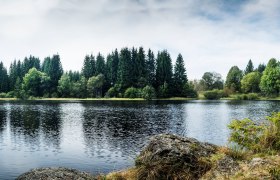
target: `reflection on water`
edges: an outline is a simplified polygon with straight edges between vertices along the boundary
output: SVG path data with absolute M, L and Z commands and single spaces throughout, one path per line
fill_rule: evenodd
M 144 146 L 149 136 L 161 133 L 172 133 L 180 135 L 194 137 L 202 141 L 206 141 L 221 145 L 226 144 L 229 132 L 226 125 L 233 119 L 241 119 L 247 117 L 251 118 L 257 121 L 263 120 L 263 117 L 273 112 L 280 110 L 280 102 L 266 101 L 198 101 L 176 102 L 104 102 L 29 102 L 0 102 L 0 179 L 12 179 L 24 172 L 32 168 L 52 166 L 62 166 L 79 169 L 93 173 L 106 173 L 113 170 L 123 169 L 134 164 L 134 158 Z

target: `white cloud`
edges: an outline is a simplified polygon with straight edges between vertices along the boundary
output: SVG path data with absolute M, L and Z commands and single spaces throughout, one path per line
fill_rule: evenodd
M 212 1 L 200 0 L 196 1 L 192 0 L 107 0 L 96 1 L 79 0 L 0 0 L 0 58 L 8 66 L 13 59 L 22 59 L 30 54 L 38 56 L 42 59 L 46 56 L 57 53 L 61 55 L 62 63 L 65 69 L 80 70 L 85 54 L 101 52 L 107 54 L 116 48 L 120 49 L 125 46 L 142 46 L 156 51 L 166 49 L 170 52 L 174 60 L 179 52 L 184 56 L 189 78 L 200 78 L 205 71 L 216 71 L 222 74 L 224 78 L 231 65 L 237 65 L 241 68 L 245 68 L 248 60 L 252 59 L 255 65 L 262 62 L 267 62 L 270 57 L 280 58 L 280 52 L 278 48 L 280 44 L 279 19 L 279 10 L 280 3 L 276 0 L 267 1 L 257 0 L 237 1 L 227 4 L 232 1 L 216 0 Z

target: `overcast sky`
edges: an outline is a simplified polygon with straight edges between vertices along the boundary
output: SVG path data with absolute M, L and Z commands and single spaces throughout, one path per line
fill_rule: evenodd
M 80 70 L 85 55 L 92 53 L 96 55 L 99 51 L 105 55 L 116 48 L 120 49 L 125 46 L 143 46 L 146 50 L 150 48 L 155 51 L 166 49 L 170 52 L 174 62 L 179 52 L 183 55 L 189 79 L 198 79 L 207 71 L 215 71 L 222 74 L 224 79 L 231 66 L 237 65 L 243 70 L 250 58 L 256 67 L 259 63 L 266 63 L 271 57 L 280 58 L 280 0 L 274 0 L 0 0 L 0 61 L 3 61 L 6 67 L 15 59 L 22 59 L 31 54 L 42 59 L 56 53 L 60 54 L 62 63 L 65 70 Z

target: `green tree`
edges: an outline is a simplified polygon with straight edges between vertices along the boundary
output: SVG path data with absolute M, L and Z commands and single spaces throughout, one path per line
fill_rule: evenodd
M 148 85 L 144 87 L 142 91 L 142 98 L 144 98 L 146 100 L 150 100 L 156 97 L 156 93 L 154 88 L 151 86 Z
M 61 97 L 69 97 L 72 89 L 72 84 L 70 78 L 71 77 L 67 74 L 63 74 L 58 82 L 58 91 Z
M 223 82 L 222 77 L 219 73 L 213 72 L 205 72 L 202 77 L 201 81 L 200 82 L 202 85 L 204 90 L 223 89 Z
M 259 86 L 261 78 L 261 74 L 258 72 L 252 72 L 247 74 L 242 78 L 241 83 L 241 88 L 243 92 L 248 93 L 250 92 L 253 93 L 259 92 L 260 90 Z
M 159 93 L 164 96 L 164 97 L 169 96 L 169 88 L 167 88 L 169 84 L 172 84 L 172 63 L 171 58 L 169 54 L 166 50 L 163 51 L 158 53 L 157 58 L 156 78 L 157 89 L 158 88 L 162 90 L 159 90 L 163 93 Z
M 24 89 L 26 94 L 30 96 L 39 97 L 43 95 L 44 91 L 44 89 L 50 81 L 50 79 L 46 74 L 39 71 L 35 68 L 31 68 L 28 73 L 24 76 L 23 81 L 23 89 Z
M 182 56 L 180 53 L 177 58 L 176 63 L 174 69 L 174 81 L 173 88 L 174 86 L 173 95 L 176 96 L 183 96 L 183 90 L 184 86 L 187 82 L 188 81 L 187 79 L 186 70 L 184 65 L 184 61 Z
M 127 98 L 137 98 L 141 97 L 141 93 L 140 92 L 137 88 L 131 87 L 129 88 L 127 88 L 124 94 L 124 97 Z
M 128 89 L 127 88 L 132 86 L 133 83 L 132 78 L 132 68 L 131 53 L 128 48 L 122 48 L 120 52 L 119 64 L 118 71 L 118 85 L 119 83 L 122 90 Z
M 89 78 L 87 85 L 87 89 L 91 97 L 102 97 L 102 88 L 104 84 L 105 78 L 103 74 L 99 74 L 99 75 L 91 77 L 92 78 Z
M 87 80 L 83 75 L 78 81 L 73 83 L 71 90 L 71 95 L 72 97 L 81 98 L 86 98 L 87 96 Z
M 264 69 L 265 71 L 266 65 L 264 64 L 259 64 L 258 68 L 255 70 L 261 73 L 263 73 Z
M 82 71 L 82 75 L 87 79 L 88 79 L 93 76 L 94 76 L 96 72 L 95 63 L 96 65 L 95 60 L 94 56 L 90 55 L 91 56 L 86 55 L 83 63 Z
M 250 73 L 254 71 L 254 67 L 252 62 L 251 59 L 250 59 L 247 65 L 244 73 L 245 75 Z
M 273 58 L 271 59 L 270 59 L 265 69 L 261 78 L 260 87 L 262 92 L 267 95 L 271 96 L 272 95 L 279 95 L 280 89 L 280 62 Z
M 136 72 L 137 82 L 136 87 L 140 87 L 141 88 L 145 87 L 146 83 L 147 85 L 146 74 L 145 59 L 146 59 L 145 56 L 145 52 L 143 48 L 144 47 L 140 47 L 137 53 L 136 60 L 136 66 L 137 64 Z
M 155 62 L 154 53 L 149 49 L 148 51 L 146 65 L 147 79 L 147 83 L 152 86 L 155 86 L 156 84 L 156 77 L 155 66 Z
M 9 80 L 7 72 L 7 70 L 4 66 L 2 62 L 0 62 L 0 93 L 3 92 L 7 92 L 9 89 Z
M 241 89 L 241 80 L 243 76 L 243 74 L 241 70 L 236 66 L 233 66 L 229 71 L 226 78 L 226 82 L 225 83 L 226 87 L 230 88 L 233 92 L 238 91 L 242 90 Z
M 27 72 L 28 74 L 29 69 L 33 68 L 33 67 L 37 69 L 38 70 L 40 70 L 41 69 L 40 64 L 40 59 L 30 55 L 28 58 L 26 56 L 22 64 L 22 76 L 24 76 Z
M 96 58 L 96 75 L 101 74 L 105 75 L 103 74 L 107 73 L 105 71 L 105 60 L 103 56 L 99 53 L 98 54 Z
M 63 70 L 59 55 L 53 55 L 53 57 L 51 58 L 47 58 L 44 60 L 48 62 L 45 63 L 45 68 L 43 63 L 43 71 L 49 76 L 51 81 L 50 86 L 50 92 L 53 93 L 57 92 L 57 90 L 58 82 L 61 77 L 63 73 Z

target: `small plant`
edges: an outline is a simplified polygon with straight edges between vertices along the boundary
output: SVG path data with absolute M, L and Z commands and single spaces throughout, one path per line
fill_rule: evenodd
M 269 171 L 269 175 L 270 174 L 272 180 L 279 180 L 280 178 L 280 166 L 277 167 L 273 168 L 272 167 Z
M 225 152 L 225 154 L 232 158 L 232 159 L 237 160 L 245 160 L 247 156 L 247 152 L 243 149 L 242 149 L 238 146 L 234 146 L 232 147 Z
M 270 151 L 280 151 L 280 112 L 278 113 L 273 113 L 271 117 L 267 117 L 268 123 L 264 124 L 257 124 L 252 121 L 253 120 L 248 119 L 238 120 L 234 120 L 230 123 L 228 127 L 232 131 L 229 138 L 230 142 L 232 142 L 245 149 L 251 150 L 254 152 L 264 152 L 268 153 Z

